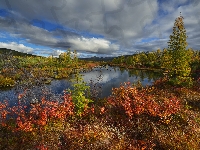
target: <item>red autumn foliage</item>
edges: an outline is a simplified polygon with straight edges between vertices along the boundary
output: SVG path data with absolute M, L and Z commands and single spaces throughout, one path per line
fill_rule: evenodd
M 108 103 L 113 106 L 117 108 L 126 114 L 130 119 L 134 117 L 134 115 L 136 115 L 147 114 L 151 116 L 156 117 L 156 116 L 162 119 L 162 118 L 166 118 L 176 113 L 180 110 L 181 105 L 179 99 L 176 97 L 171 95 L 170 97 L 158 97 L 158 96 L 151 93 L 149 92 L 148 94 L 148 89 L 145 89 L 139 90 L 135 87 L 131 87 L 130 83 L 125 83 L 124 87 L 122 84 L 119 88 L 117 88 L 113 89 L 113 95 L 108 98 Z
M 63 121 L 73 114 L 74 112 L 74 104 L 73 104 L 71 96 L 68 94 L 64 94 L 62 102 L 45 100 L 45 98 L 42 98 L 41 103 L 31 104 L 29 112 L 26 111 L 27 106 L 25 105 L 20 104 L 20 102 L 18 106 L 9 107 L 7 102 L 1 103 L 0 104 L 0 116 L 1 114 L 0 123 L 4 126 L 9 126 L 9 124 L 7 123 L 10 118 L 15 118 L 16 122 L 16 127 L 12 130 L 22 130 L 27 132 L 29 131 L 33 131 L 34 129 L 42 127 L 46 125 L 49 120 L 53 121 L 54 120 L 58 120 Z

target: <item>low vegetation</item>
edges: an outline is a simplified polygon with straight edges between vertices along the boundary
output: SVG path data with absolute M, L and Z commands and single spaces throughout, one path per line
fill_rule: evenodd
M 72 52 L 69 49 L 67 52 L 60 54 L 58 58 L 56 57 L 49 56 L 48 58 L 44 57 L 29 56 L 17 55 L 14 53 L 1 53 L 0 56 L 1 57 L 0 66 L 1 73 L 0 80 L 0 88 L 2 87 L 6 87 L 13 86 L 18 82 L 26 82 L 25 79 L 31 80 L 31 78 L 36 78 L 41 79 L 46 83 L 50 83 L 52 79 L 56 79 L 67 78 L 72 74 L 78 71 L 83 70 L 91 69 L 93 67 L 99 64 L 98 62 L 94 63 L 95 62 L 88 62 L 82 61 L 77 58 L 77 54 L 76 51 Z M 17 56 L 12 56 L 15 54 Z
M 45 88 L 45 84 L 40 84 L 48 77 L 58 78 L 67 76 L 73 69 L 83 67 L 76 56 L 72 57 L 70 52 L 64 53 L 57 58 L 19 57 L 6 57 L 5 61 L 1 61 L 1 74 L 0 79 L 2 86 L 15 84 L 20 91 L 17 94 L 18 103 L 12 107 L 7 100 L 0 102 L 0 149 L 38 149 L 42 150 L 53 149 L 68 149 L 72 150 L 79 149 L 102 149 L 121 150 L 125 149 L 136 150 L 164 150 L 173 149 L 196 150 L 200 149 L 200 96 L 199 92 L 200 88 L 199 77 L 193 75 L 193 72 L 198 72 L 199 64 L 199 53 L 190 49 L 186 50 L 186 39 L 182 16 L 175 21 L 174 33 L 170 39 L 170 43 L 176 44 L 176 46 L 171 45 L 161 53 L 159 51 L 152 53 L 143 53 L 131 56 L 130 59 L 142 58 L 137 60 L 131 60 L 129 64 L 125 62 L 131 59 L 122 60 L 123 56 L 113 60 L 114 64 L 126 65 L 136 67 L 149 67 L 165 69 L 166 75 L 153 83 L 153 85 L 143 87 L 138 83 L 122 83 L 121 86 L 112 90 L 112 95 L 103 99 L 96 100 L 98 91 L 94 84 L 90 87 L 84 83 L 82 78 L 77 70 L 75 77 L 72 81 L 73 89 L 64 91 L 63 95 L 55 95 Z M 40 86 L 42 95 L 39 98 L 31 97 L 29 93 L 35 94 L 31 89 L 35 84 Z M 184 64 L 176 55 L 191 57 Z M 149 56 L 149 63 L 141 60 Z

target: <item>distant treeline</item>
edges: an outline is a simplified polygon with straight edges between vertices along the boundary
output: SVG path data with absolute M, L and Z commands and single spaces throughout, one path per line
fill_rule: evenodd
M 119 56 L 113 59 L 111 63 L 113 64 L 124 65 L 128 67 L 129 66 L 131 66 L 137 68 L 156 68 L 160 69 L 164 68 L 163 64 L 166 62 L 169 56 L 169 52 L 166 48 L 161 51 L 159 48 L 157 51 L 147 52 L 143 52 L 131 55 L 125 56 Z M 191 54 L 192 52 L 192 63 L 190 64 L 193 69 L 197 69 L 200 65 L 200 50 L 194 50 L 191 48 L 189 48 L 188 50 Z
M 111 61 L 116 57 L 99 57 L 93 56 L 95 57 L 85 58 L 79 58 L 80 60 L 93 61 L 105 61 L 106 62 Z

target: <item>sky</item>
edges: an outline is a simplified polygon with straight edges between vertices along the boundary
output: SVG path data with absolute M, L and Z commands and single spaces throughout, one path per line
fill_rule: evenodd
M 184 25 L 186 29 L 188 46 L 187 48 L 192 48 L 196 50 L 200 50 L 200 0 L 0 0 L 0 48 L 7 48 L 22 52 L 43 56 L 57 56 L 69 49 L 72 51 L 77 49 L 78 57 L 91 57 L 95 56 L 100 57 L 112 57 L 123 55 L 129 55 L 140 52 L 155 51 L 159 49 L 167 48 L 167 43 L 173 28 L 175 19 L 180 16 L 180 11 L 184 19 Z

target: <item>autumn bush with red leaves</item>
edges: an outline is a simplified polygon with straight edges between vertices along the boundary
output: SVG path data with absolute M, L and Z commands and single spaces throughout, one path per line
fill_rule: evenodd
M 188 90 L 181 88 L 167 89 L 169 90 L 163 89 L 157 86 L 137 87 L 128 82 L 123 84 L 118 88 L 113 89 L 113 92 L 111 96 L 92 104 L 84 110 L 80 116 L 76 116 L 75 107 L 71 95 L 66 93 L 62 97 L 62 101 L 51 101 L 41 96 L 41 100 L 37 103 L 26 105 L 19 100 L 23 99 L 24 93 L 18 94 L 19 102 L 17 106 L 10 107 L 8 102 L 0 103 L 0 130 L 1 128 L 0 142 L 3 143 L 0 148 L 21 149 L 70 149 L 134 149 L 138 150 L 159 149 L 199 149 L 200 129 L 200 120 L 198 121 L 200 115 L 192 110 L 187 106 L 184 99 L 194 99 L 187 94 Z
M 164 97 L 156 95 L 153 93 L 149 93 L 150 89 L 146 88 L 139 90 L 135 87 L 131 86 L 130 81 L 129 83 L 125 83 L 125 85 L 122 85 L 118 88 L 113 89 L 113 94 L 108 99 L 108 103 L 117 109 L 118 111 L 121 110 L 119 113 L 122 115 L 126 115 L 131 119 L 136 115 L 146 114 L 147 115 L 154 117 L 158 117 L 161 119 L 165 118 L 166 119 L 170 117 L 172 115 L 178 113 L 181 107 L 180 101 L 177 97 L 172 95 L 168 97 Z
M 37 129 L 45 126 L 50 121 L 55 121 L 57 120 L 62 121 L 66 121 L 68 117 L 73 115 L 74 111 L 74 104 L 72 103 L 72 99 L 70 95 L 68 94 L 64 94 L 62 102 L 54 101 L 49 101 L 44 98 L 42 98 L 41 103 L 30 104 L 30 106 L 25 105 L 22 103 L 20 103 L 16 106 L 10 107 L 8 106 L 8 102 L 6 100 L 4 103 L 0 103 L 0 111 L 1 119 L 0 119 L 2 126 L 8 126 L 10 129 L 9 124 L 9 120 L 11 119 L 15 119 L 16 124 L 13 129 L 14 131 L 18 130 L 22 130 L 27 132 L 37 130 Z

